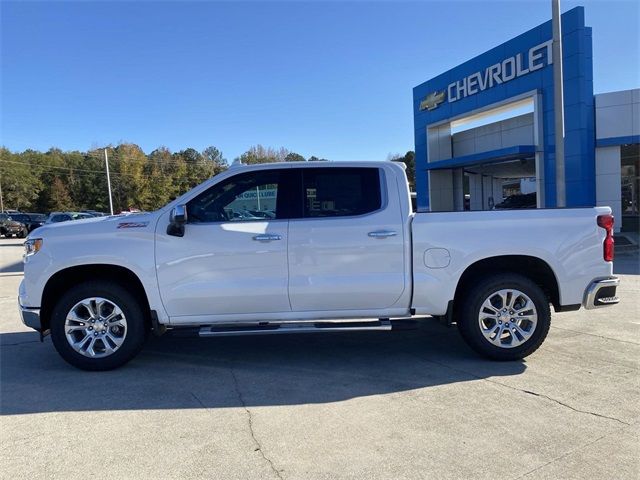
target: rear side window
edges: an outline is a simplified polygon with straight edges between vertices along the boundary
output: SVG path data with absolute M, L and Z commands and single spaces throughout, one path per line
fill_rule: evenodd
M 338 217 L 364 215 L 382 208 L 379 168 L 302 168 L 303 179 L 304 217 L 312 218 L 323 217 Z

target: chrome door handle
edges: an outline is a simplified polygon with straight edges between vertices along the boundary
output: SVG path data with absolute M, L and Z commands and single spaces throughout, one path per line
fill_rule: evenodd
M 395 236 L 397 235 L 397 231 L 385 230 L 381 230 L 377 231 L 373 231 L 368 233 L 368 236 L 374 238 L 383 238 Z
M 268 241 L 281 240 L 282 238 L 280 235 L 276 234 L 258 234 L 260 235 L 253 236 L 253 240 L 258 241 L 264 242 Z

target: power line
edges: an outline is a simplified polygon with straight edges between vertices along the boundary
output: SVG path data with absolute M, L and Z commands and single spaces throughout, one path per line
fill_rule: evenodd
M 25 165 L 33 167 L 37 167 L 47 169 L 58 169 L 78 171 L 94 173 L 105 173 L 101 170 L 91 170 L 72 167 L 71 166 L 67 167 L 51 165 L 46 165 L 36 164 L 28 162 L 7 160 L 2 160 L 2 162 L 7 163 L 14 164 Z
M 61 166 L 47 165 L 33 164 L 28 162 L 24 162 L 7 160 L 3 160 L 0 162 L 30 166 L 31 167 L 36 167 L 45 170 L 49 170 L 58 169 L 66 171 L 59 173 L 73 174 L 81 172 L 84 174 L 102 174 L 106 173 L 102 170 L 94 170 L 84 169 L 73 167 L 65 167 Z M 118 172 L 112 172 L 111 175 L 116 175 L 134 177 L 138 177 L 138 175 L 131 174 Z M 139 176 L 147 178 L 153 178 L 149 175 L 143 173 Z

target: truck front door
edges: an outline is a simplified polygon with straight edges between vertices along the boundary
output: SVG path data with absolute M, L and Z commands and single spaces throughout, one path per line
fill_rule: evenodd
M 164 306 L 171 317 L 228 314 L 270 313 L 290 311 L 287 288 L 288 282 L 287 255 L 288 231 L 288 205 L 285 181 L 288 169 L 269 169 L 260 171 L 240 173 L 214 185 L 187 203 L 188 220 L 183 237 L 172 236 L 158 229 L 156 245 L 156 264 L 159 287 Z

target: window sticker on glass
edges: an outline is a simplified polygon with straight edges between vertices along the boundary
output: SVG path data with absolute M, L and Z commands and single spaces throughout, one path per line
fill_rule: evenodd
M 379 170 L 375 168 L 342 168 L 338 169 L 328 168 L 316 168 L 304 170 L 305 211 L 304 217 L 330 217 L 353 216 L 361 215 L 372 212 L 381 208 L 381 198 L 379 174 Z

